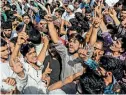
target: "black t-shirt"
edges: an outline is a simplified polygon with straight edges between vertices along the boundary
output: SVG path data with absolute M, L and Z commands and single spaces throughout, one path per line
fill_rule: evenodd
M 53 58 L 49 55 L 49 56 L 46 57 L 44 63 L 44 67 L 43 72 L 44 72 L 48 64 L 49 61 L 50 63 L 50 69 L 52 69 L 52 72 L 50 74 L 50 78 L 51 78 L 50 82 L 49 86 L 50 85 L 60 80 L 60 79 L 61 65 L 59 61 L 58 60 Z

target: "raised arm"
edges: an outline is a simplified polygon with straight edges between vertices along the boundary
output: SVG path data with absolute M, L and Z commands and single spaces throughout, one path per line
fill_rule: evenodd
M 49 33 L 51 37 L 51 39 L 52 39 L 54 43 L 58 43 L 58 35 L 54 26 L 51 15 L 50 8 L 48 5 L 48 15 L 45 16 L 45 18 L 48 24 Z
M 92 31 L 92 35 L 91 33 L 89 44 L 91 45 L 94 45 L 97 40 L 97 35 L 100 24 L 100 19 L 98 18 L 94 18 Z
M 10 60 L 9 64 L 10 62 L 10 66 L 12 66 L 12 64 L 13 66 L 12 61 L 16 59 L 16 57 L 18 57 L 19 50 L 22 44 L 27 41 L 28 37 L 28 36 L 25 31 L 26 27 L 26 25 L 24 25 L 24 29 L 23 27 L 22 32 L 19 33 L 16 45 L 15 44 L 14 52 L 13 50 Z
M 47 50 L 49 42 L 48 38 L 47 37 L 46 35 L 45 37 L 41 38 L 43 39 L 44 45 L 42 49 L 41 50 L 40 54 L 38 56 L 38 60 L 41 64 L 38 65 L 42 65 L 44 60 L 45 60 Z
M 120 21 L 118 19 L 116 14 L 117 14 L 115 10 L 113 9 L 109 9 L 109 14 L 113 19 L 115 23 L 116 26 L 120 25 Z
M 50 91 L 61 88 L 63 86 L 69 83 L 73 82 L 73 80 L 77 79 L 79 77 L 83 74 L 84 71 L 80 72 L 79 72 L 68 77 L 63 81 L 59 81 L 55 83 L 48 87 L 48 88 Z

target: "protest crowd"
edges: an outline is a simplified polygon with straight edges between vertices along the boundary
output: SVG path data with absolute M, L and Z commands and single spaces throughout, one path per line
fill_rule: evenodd
M 0 90 L 1 88 L 0 94 L 126 94 L 126 4 L 125 0 L 1 0 L 0 3 L 1 16 L 0 41 Z

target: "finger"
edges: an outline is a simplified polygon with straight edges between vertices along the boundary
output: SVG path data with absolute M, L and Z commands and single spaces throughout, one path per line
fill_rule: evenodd
M 50 62 L 48 62 L 47 68 L 49 68 L 50 64 Z
M 51 15 L 51 13 L 50 6 L 46 7 L 48 8 L 48 14 Z
M 24 24 L 24 26 L 22 30 L 22 32 L 25 32 L 26 28 L 26 24 Z
M 9 82 L 10 78 L 8 78 L 4 81 L 8 84 L 9 84 Z

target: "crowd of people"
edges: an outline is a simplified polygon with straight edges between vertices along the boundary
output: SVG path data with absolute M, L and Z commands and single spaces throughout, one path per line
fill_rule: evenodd
M 1 8 L 1 23 L 0 34 L 1 32 L 0 41 L 0 69 L 1 67 L 0 76 L 0 84 L 1 94 L 126 94 L 126 4 L 125 0 L 115 0 L 114 3 L 110 4 L 113 0 L 108 1 L 106 0 L 0 0 Z

